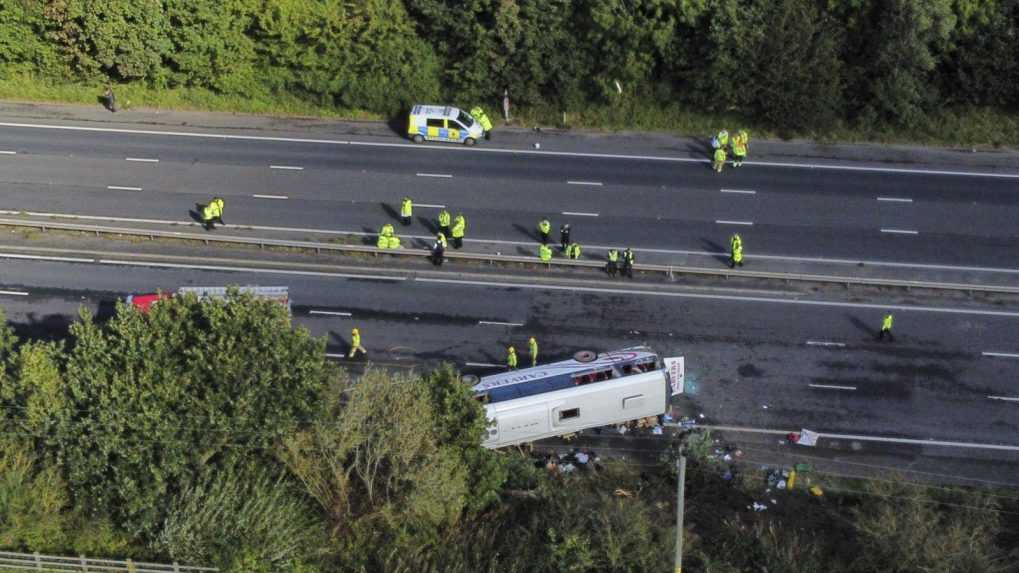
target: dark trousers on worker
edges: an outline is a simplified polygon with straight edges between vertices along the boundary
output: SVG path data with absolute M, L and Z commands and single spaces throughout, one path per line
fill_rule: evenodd
M 463 242 L 463 241 L 462 237 L 453 237 L 453 245 L 455 249 L 458 249 L 462 248 Z
M 445 237 L 449 238 L 451 235 L 451 231 L 449 226 L 445 226 L 439 226 L 439 232 L 441 232 L 444 236 Z
M 401 216 L 401 221 L 404 226 L 408 226 L 411 225 L 412 219 L 410 216 Z
M 627 277 L 633 279 L 633 269 L 632 264 L 624 261 L 622 268 L 622 274 Z
M 610 261 L 607 263 L 606 270 L 607 274 L 611 277 L 615 277 L 618 271 L 618 266 L 616 261 Z
M 730 268 L 735 268 L 737 265 L 741 267 L 743 266 L 743 262 L 741 261 L 737 262 L 734 258 L 730 257 L 730 262 L 729 264 Z
M 895 340 L 892 334 L 890 329 L 882 328 L 879 333 L 878 338 L 879 341 L 884 340 L 886 334 L 890 342 Z
M 432 261 L 435 266 L 441 266 L 444 261 L 444 248 L 435 248 L 432 252 Z
M 560 239 L 562 251 L 565 252 L 567 248 L 570 243 L 570 236 L 567 232 L 567 234 L 562 234 Z
M 549 233 L 539 231 L 540 237 L 542 244 L 547 244 L 549 240 Z

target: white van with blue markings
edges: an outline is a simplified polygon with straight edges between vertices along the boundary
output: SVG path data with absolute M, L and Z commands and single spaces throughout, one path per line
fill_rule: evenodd
M 432 105 L 414 105 L 410 113 L 408 127 L 408 136 L 416 143 L 420 143 L 426 140 L 462 143 L 469 146 L 475 144 L 483 135 L 484 131 L 481 125 L 468 113 L 455 107 Z

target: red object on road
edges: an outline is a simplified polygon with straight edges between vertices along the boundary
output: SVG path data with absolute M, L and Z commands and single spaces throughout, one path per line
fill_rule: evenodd
M 156 303 L 160 300 L 169 298 L 171 295 L 167 293 L 154 293 L 156 294 L 132 295 L 126 296 L 126 303 L 130 304 L 143 313 L 148 312 L 152 304 Z

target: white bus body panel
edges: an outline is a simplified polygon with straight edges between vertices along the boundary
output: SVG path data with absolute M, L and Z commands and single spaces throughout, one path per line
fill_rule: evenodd
M 489 448 L 498 448 L 576 432 L 585 429 L 618 424 L 642 418 L 664 414 L 667 410 L 670 392 L 665 370 L 657 370 L 625 377 L 486 405 L 486 414 L 491 426 L 482 446 Z

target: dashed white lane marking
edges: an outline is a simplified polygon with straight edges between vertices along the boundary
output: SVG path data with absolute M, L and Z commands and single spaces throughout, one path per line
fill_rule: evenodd
M 523 326 L 523 323 L 508 322 L 492 321 L 478 321 L 478 325 L 488 325 L 503 326 L 507 326 L 516 327 Z
M 852 386 L 835 385 L 815 384 L 809 384 L 809 387 L 813 388 L 824 389 L 842 390 L 855 391 L 858 387 Z
M 563 212 L 560 214 L 571 216 L 579 216 L 594 217 L 598 217 L 599 215 L 598 213 L 580 212 Z
M 70 257 L 45 256 L 41 255 L 28 255 L 9 253 L 0 253 L 0 258 L 4 258 L 28 260 L 39 260 L 55 262 L 93 263 L 96 261 L 90 258 Z
M 748 190 L 726 189 L 721 189 L 720 192 L 723 193 L 734 194 L 738 194 L 755 195 L 757 191 L 753 190 Z
M 1019 452 L 1019 445 L 993 444 L 974 442 L 943 441 L 930 439 L 902 438 L 818 432 L 820 438 L 870 442 L 949 447 L 997 450 Z M 765 434 L 776 435 L 783 435 L 788 434 L 790 430 L 782 430 L 716 425 L 703 425 L 699 427 L 720 431 L 726 431 Z M 678 423 L 674 422 L 666 425 L 678 426 Z
M 809 346 L 837 347 L 845 347 L 847 344 L 839 342 L 821 341 L 809 340 L 805 343 Z
M 754 222 L 747 221 L 723 220 L 715 220 L 716 224 L 735 225 L 752 226 Z
M 603 183 L 598 181 L 591 181 L 571 180 L 567 180 L 567 184 L 575 185 L 594 186 L 603 186 Z
M 17 153 L 16 151 L 8 150 L 0 150 L 0 155 L 16 155 Z
M 1019 402 L 1019 397 L 1014 397 L 994 396 L 988 395 L 987 398 L 993 400 L 1005 401 L 1010 402 Z
M 270 169 L 279 170 L 285 170 L 300 171 L 304 170 L 304 167 L 299 166 L 281 165 L 269 165 Z
M 446 205 L 442 204 L 416 204 L 413 206 L 424 208 L 436 208 L 441 209 L 446 208 Z
M 908 203 L 912 203 L 913 199 L 909 198 L 891 197 L 877 197 L 877 201 L 882 202 L 893 202 Z
M 19 296 L 28 296 L 30 293 L 23 291 L 16 291 L 0 290 L 0 295 Z
M 332 353 L 326 353 L 326 357 L 328 358 L 339 359 L 345 359 L 346 355 L 344 354 Z
M 879 230 L 883 233 L 895 234 L 914 235 L 918 235 L 918 231 L 914 230 L 901 229 L 889 228 L 883 228 Z
M 452 178 L 453 176 L 452 174 L 448 174 L 426 173 L 416 173 L 416 176 L 420 177 L 443 178 Z
M 876 309 L 893 310 L 903 312 L 919 312 L 1015 318 L 1019 318 L 1019 311 L 1006 311 L 943 307 L 917 306 L 898 304 L 887 305 L 883 304 L 778 298 L 682 292 L 667 292 L 617 288 L 529 284 L 512 282 L 485 281 L 418 277 L 413 280 L 417 282 L 480 286 L 513 289 L 522 289 L 633 295 L 704 300 L 719 300 L 737 303 L 769 303 L 839 308 Z
M 257 194 L 253 194 L 252 197 L 255 198 L 267 199 L 280 200 L 285 200 L 290 198 L 286 195 L 275 195 Z
M 983 356 L 991 357 L 1008 358 L 1019 358 L 1019 354 L 1015 353 L 991 352 L 982 352 Z
M 473 362 L 465 362 L 465 366 L 478 367 L 502 367 L 506 365 L 500 364 L 485 363 Z
M 144 190 L 140 187 L 126 186 L 121 186 L 109 185 L 106 189 L 112 190 L 135 191 L 140 191 Z
M 130 157 L 126 157 L 125 160 L 131 162 L 155 163 L 159 163 L 159 159 L 155 158 L 144 158 Z
M 393 143 L 265 136 L 132 129 L 21 123 L 13 122 L 0 122 L 0 126 L 6 127 L 140 135 L 145 135 L 233 140 L 320 144 L 327 145 L 352 145 L 370 147 L 402 148 L 435 151 L 469 152 L 548 156 L 660 161 L 676 163 L 711 163 L 711 159 L 699 158 L 553 151 L 454 146 L 422 146 L 411 143 Z M 835 170 L 882 173 L 961 176 L 1012 179 L 1019 179 L 1019 173 L 976 172 L 845 165 L 757 161 L 745 163 L 756 166 Z
M 349 312 L 329 311 L 310 310 L 309 313 L 311 315 L 322 315 L 333 316 L 350 317 L 353 315 Z

